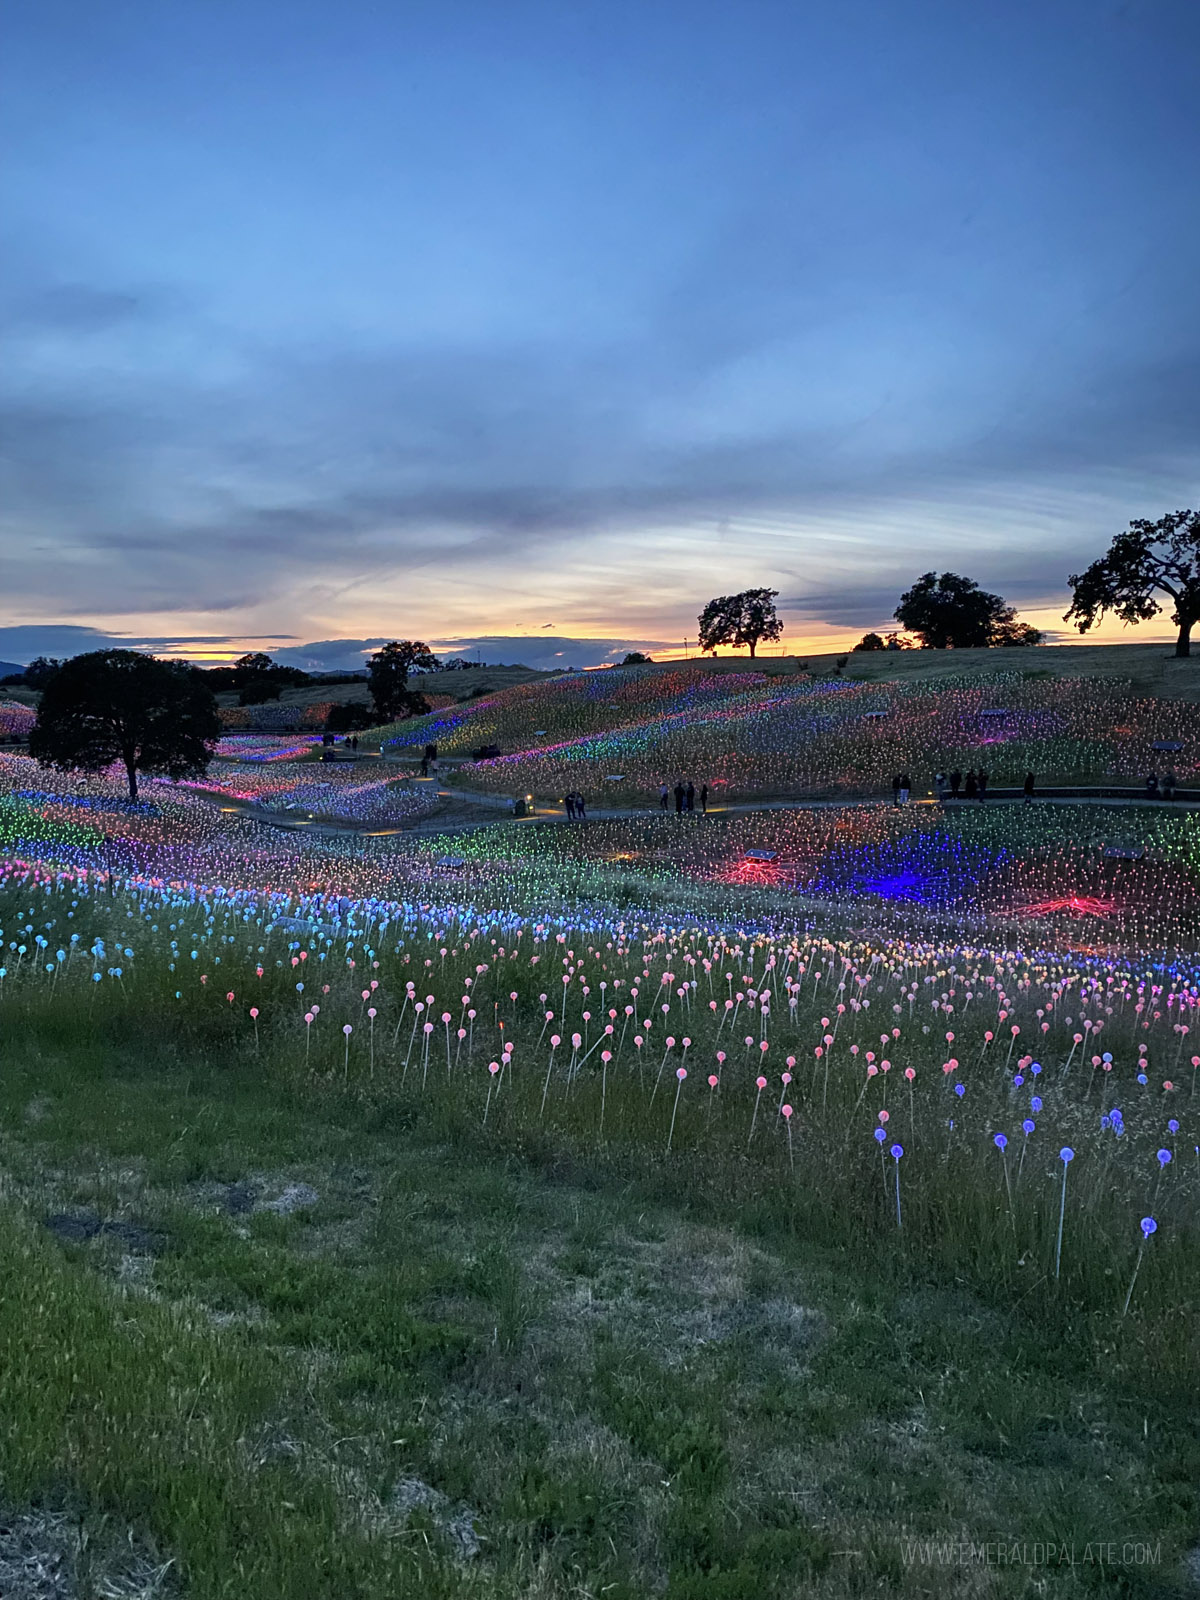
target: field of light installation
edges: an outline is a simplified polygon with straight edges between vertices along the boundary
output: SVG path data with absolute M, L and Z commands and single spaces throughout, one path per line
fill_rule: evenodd
M 773 1596 L 962 1593 L 962 1570 L 909 1562 L 905 1543 L 1033 1526 L 1083 1545 L 1116 1524 L 1157 1560 L 1122 1570 L 1123 1593 L 1186 1593 L 1200 1471 L 1182 1400 L 1195 1391 L 1200 1145 L 1200 821 L 1190 811 L 1081 804 L 895 808 L 883 805 L 487 824 L 449 836 L 433 832 L 437 795 L 393 763 L 317 764 L 311 739 L 261 732 L 227 736 L 203 784 L 148 783 L 134 805 L 116 777 L 73 778 L 0 753 L 0 1003 L 6 1184 L 30 1219 L 5 1235 L 0 1340 L 15 1431 L 4 1455 L 9 1492 L 35 1501 L 65 1481 L 136 1536 L 112 1573 L 186 1574 L 186 1595 L 305 1594 Z M 1182 784 L 1200 760 L 1200 709 L 1023 677 L 918 690 L 680 671 L 537 683 L 388 730 L 384 749 L 503 750 L 458 774 L 466 788 L 551 792 L 620 773 L 633 801 L 680 773 L 739 794 L 876 794 L 892 770 L 989 764 L 994 780 L 1139 781 L 1165 741 Z M 1087 1594 L 1110 1579 L 1078 1561 L 1054 1579 L 1060 1594 Z M 1017 1567 L 989 1570 L 984 1594 L 1028 1593 Z M 342 826 L 286 832 L 288 807 Z
M 778 795 L 840 796 L 883 793 L 893 774 L 907 772 L 926 789 L 936 769 L 985 768 L 998 781 L 1018 782 L 1029 769 L 1045 784 L 1140 783 L 1148 772 L 1172 766 L 1181 784 L 1192 779 L 1200 765 L 1200 725 L 1192 703 L 1138 697 L 1118 684 L 1013 672 L 898 683 L 710 673 L 697 666 L 671 670 L 632 668 L 526 685 L 398 725 L 381 735 L 385 752 L 401 755 L 434 740 L 443 756 L 465 756 L 494 745 L 501 755 L 471 764 L 465 780 L 484 790 L 551 797 L 574 785 L 615 803 L 644 802 L 678 777 L 708 784 L 715 797 L 736 799 Z

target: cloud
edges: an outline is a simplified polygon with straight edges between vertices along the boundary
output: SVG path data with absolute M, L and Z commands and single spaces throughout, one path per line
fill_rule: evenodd
M 0 627 L 0 655 L 26 665 L 38 656 L 61 658 L 98 650 L 115 648 L 188 655 L 215 649 L 241 648 L 244 642 L 230 635 L 160 635 L 114 633 L 86 625 L 49 623 Z
M 1085 484 L 1119 469 L 1147 483 L 1195 474 L 1200 401 L 1200 320 L 1175 322 L 1176 349 L 1115 339 L 1090 344 L 1067 324 L 1016 357 L 974 344 L 952 359 L 953 315 L 918 306 L 938 349 L 893 371 L 884 347 L 877 375 L 856 331 L 822 333 L 811 299 L 800 307 L 773 268 L 723 323 L 715 314 L 724 245 L 652 303 L 644 337 L 556 343 L 536 339 L 394 340 L 367 352 L 346 338 L 262 343 L 211 324 L 192 303 L 164 292 L 73 283 L 28 290 L 9 307 L 10 357 L 0 375 L 0 497 L 7 591 L 29 615 L 215 613 L 277 607 L 307 588 L 319 614 L 342 596 L 362 615 L 389 585 L 427 594 L 450 581 L 486 609 L 499 575 L 580 572 L 574 595 L 604 579 L 634 591 L 637 571 L 604 568 L 605 540 L 700 525 L 720 533 L 719 547 L 696 550 L 688 575 L 702 589 L 725 592 L 729 565 L 755 556 L 754 518 L 790 523 L 794 549 L 770 551 L 771 570 L 800 572 L 815 591 L 792 602 L 802 615 L 856 625 L 891 615 L 895 590 L 845 591 L 836 561 L 800 561 L 812 525 L 849 517 L 868 527 L 879 509 L 912 500 L 966 507 L 999 479 L 1030 485 Z M 1062 588 L 1065 556 L 1060 538 L 1023 551 L 1025 588 L 1042 595 Z M 917 568 L 979 566 L 951 538 Z M 89 360 L 85 347 L 95 333 L 114 340 L 117 359 Z M 53 360 L 33 333 L 68 344 Z M 1176 309 L 1198 297 L 1176 285 Z M 888 563 L 904 553 L 883 547 L 874 556 Z M 999 529 L 983 555 L 1006 548 Z

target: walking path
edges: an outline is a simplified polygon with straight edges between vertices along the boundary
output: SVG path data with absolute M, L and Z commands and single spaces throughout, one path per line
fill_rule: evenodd
M 533 822 L 569 823 L 562 804 L 538 805 L 531 815 L 513 818 L 511 797 L 437 786 L 438 810 L 408 822 L 359 821 L 317 813 L 280 811 L 235 799 L 218 791 L 194 791 L 207 798 L 285 831 L 332 836 L 390 837 L 404 835 L 441 835 L 467 832 L 507 820 L 519 826 Z M 1193 813 L 1200 809 L 1200 790 L 1178 791 L 1175 801 L 1146 799 L 1140 790 L 1096 788 L 1053 788 L 1037 795 L 1031 805 L 1085 805 L 1109 808 L 1172 810 Z M 710 818 L 778 811 L 847 810 L 889 804 L 886 796 L 810 799 L 779 797 L 711 804 L 706 815 Z M 1024 804 L 1024 793 L 1016 788 L 991 791 L 985 801 L 958 799 L 941 803 L 931 798 L 909 801 L 909 809 L 955 811 Z M 641 807 L 588 806 L 587 820 L 602 821 L 677 815 L 649 802 Z M 438 780 L 414 778 L 412 784 L 433 788 Z M 686 815 L 703 819 L 705 814 L 698 811 Z

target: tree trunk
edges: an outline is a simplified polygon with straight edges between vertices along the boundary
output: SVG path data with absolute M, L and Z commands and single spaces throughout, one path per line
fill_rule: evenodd
M 1190 633 L 1193 625 L 1193 619 L 1188 618 L 1180 622 L 1179 631 L 1174 654 L 1176 658 L 1190 658 Z
M 127 756 L 125 760 L 128 781 L 130 801 L 136 803 L 138 799 L 138 793 L 137 770 L 134 758 Z
M 756 641 L 752 639 L 748 641 L 750 659 L 755 659 Z

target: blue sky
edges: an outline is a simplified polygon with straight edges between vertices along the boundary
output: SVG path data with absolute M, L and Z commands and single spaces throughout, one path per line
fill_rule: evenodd
M 197 650 L 274 640 L 283 648 L 413 634 L 441 642 L 545 634 L 613 649 L 681 640 L 710 595 L 763 582 L 779 589 L 790 636 L 813 648 L 886 621 L 902 588 L 932 565 L 967 572 L 1048 622 L 1065 610 L 1065 581 L 1126 524 L 1200 499 L 1200 123 L 1194 115 L 1200 12 L 1183 0 L 1017 0 L 982 8 L 951 0 L 790 0 L 396 4 L 200 0 L 188 5 L 46 0 L 6 11 L 0 104 L 0 450 L 0 657 L 13 657 L 14 628 L 80 627 Z

